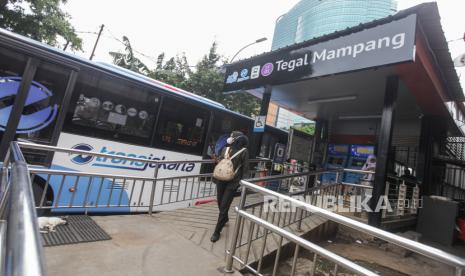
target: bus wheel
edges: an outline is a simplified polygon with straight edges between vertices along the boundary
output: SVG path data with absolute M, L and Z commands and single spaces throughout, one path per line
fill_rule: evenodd
M 35 205 L 35 206 L 39 206 L 44 192 L 45 186 L 45 180 L 40 177 L 35 176 L 33 180 L 32 189 Z M 44 208 L 46 206 L 51 206 L 53 201 L 53 194 L 50 188 L 49 187 L 45 193 L 45 196 L 43 204 Z M 49 214 L 50 214 L 50 209 L 37 209 L 36 207 L 37 215 L 38 216 L 45 216 Z

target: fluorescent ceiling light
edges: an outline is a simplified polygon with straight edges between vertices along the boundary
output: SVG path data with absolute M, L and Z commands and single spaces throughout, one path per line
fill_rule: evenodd
M 345 96 L 329 98 L 311 99 L 308 100 L 308 103 L 312 104 L 319 103 L 326 103 L 343 101 L 347 101 L 356 100 L 358 97 L 356 95 L 353 95 L 349 96 Z
M 364 115 L 356 116 L 358 115 L 355 115 L 351 116 L 339 116 L 338 118 L 341 120 L 349 120 L 366 119 L 378 119 L 382 118 L 382 115 Z

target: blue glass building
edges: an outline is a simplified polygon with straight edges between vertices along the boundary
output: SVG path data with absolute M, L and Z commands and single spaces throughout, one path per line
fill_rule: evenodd
M 397 9 L 397 4 L 395 0 L 301 0 L 287 13 L 281 16 L 277 21 L 275 28 L 272 46 L 273 50 L 297 43 L 350 27 L 394 14 Z

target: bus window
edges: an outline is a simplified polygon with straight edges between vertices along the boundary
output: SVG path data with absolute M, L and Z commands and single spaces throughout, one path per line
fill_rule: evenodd
M 41 143 L 47 144 L 51 142 L 54 129 L 58 113 L 61 109 L 62 103 L 67 86 L 71 70 L 67 70 L 62 66 L 53 63 L 41 62 L 38 67 L 32 82 L 19 125 L 17 133 L 19 138 Z
M 9 50 L 5 48 L 0 47 L 0 141 L 1 141 L 10 115 L 11 109 L 14 103 L 15 96 L 21 80 L 21 77 L 25 68 L 26 60 L 25 56 Z
M 90 136 L 103 139 L 116 140 L 132 144 L 146 145 L 150 145 L 150 140 L 160 100 L 159 95 L 155 93 L 133 85 L 129 82 L 116 78 L 88 72 L 81 72 L 75 87 L 73 94 L 72 103 L 69 109 L 67 119 L 68 123 L 64 130 L 70 132 L 80 135 Z
M 208 124 L 208 111 L 185 103 L 181 103 L 173 99 L 165 98 L 162 107 L 155 137 L 155 146 L 166 149 L 201 155 L 203 148 L 203 142 Z
M 209 145 L 207 151 L 207 155 L 212 156 L 214 152 L 216 142 L 222 135 L 227 134 L 229 135 L 232 131 L 237 130 L 242 132 L 250 138 L 249 133 L 249 129 L 252 125 L 251 121 L 246 119 L 244 120 L 233 115 L 216 112 L 215 114 L 212 131 L 210 138 Z

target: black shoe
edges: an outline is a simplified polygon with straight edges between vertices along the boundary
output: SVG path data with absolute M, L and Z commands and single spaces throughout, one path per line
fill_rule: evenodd
M 220 238 L 220 233 L 214 232 L 210 239 L 213 243 L 219 240 Z

